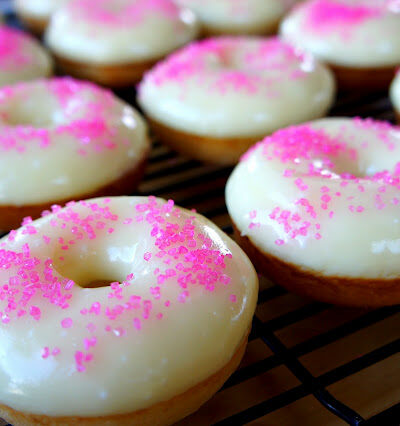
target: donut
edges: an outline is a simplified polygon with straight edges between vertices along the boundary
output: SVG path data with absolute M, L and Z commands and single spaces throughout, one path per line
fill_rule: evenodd
M 143 174 L 147 156 L 150 147 L 146 123 L 135 110 L 109 92 L 90 83 L 77 81 L 69 77 L 21 83 L 0 88 L 0 229 L 7 230 L 17 227 L 25 216 L 38 217 L 42 211 L 55 203 L 62 203 L 80 197 L 103 195 L 123 195 L 134 190 Z
M 76 77 L 93 81 L 106 86 L 115 87 L 127 86 L 139 81 L 144 71 L 151 67 L 154 63 L 175 49 L 194 39 L 198 32 L 198 23 L 193 13 L 186 9 L 182 9 L 175 5 L 172 0 L 103 0 L 71 0 L 53 14 L 45 35 L 46 43 L 52 51 L 60 68 L 66 73 Z
M 396 0 L 309 0 L 300 4 L 292 10 L 282 22 L 280 30 L 281 36 L 286 40 L 313 53 L 317 58 L 330 66 L 335 73 L 338 81 L 338 87 L 345 90 L 386 90 L 392 80 L 395 68 L 400 62 L 400 9 Z
M 70 0 L 14 0 L 14 6 L 18 17 L 27 28 L 38 35 L 42 35 L 47 27 L 51 14 L 59 7 Z
M 175 150 L 195 159 L 218 164 L 235 164 L 245 151 L 264 136 L 284 126 L 324 116 L 334 100 L 335 84 L 330 71 L 306 55 L 276 38 L 236 37 L 222 37 L 209 39 L 193 43 L 170 56 L 147 73 L 138 88 L 138 102 L 146 114 L 153 129 L 160 139 Z
M 50 76 L 53 68 L 52 60 L 48 54 L 35 39 L 21 31 L 5 26 L 0 26 L 0 87 L 16 83 L 22 81 L 27 81 Z
M 163 425 L 170 424 L 191 413 L 215 393 L 237 366 L 243 354 L 256 305 L 258 290 L 258 278 L 251 263 L 239 247 L 214 224 L 201 215 L 175 206 L 172 200 L 167 201 L 153 197 L 114 197 L 67 203 L 66 207 L 55 206 L 40 219 L 29 223 L 0 240 L 1 283 L 6 283 L 0 288 L 1 351 L 9 355 L 0 357 L 0 415 L 15 425 Z
M 234 1 L 230 0 L 177 0 L 177 3 L 192 10 L 197 16 L 201 22 L 203 33 L 209 36 L 226 34 L 235 35 L 244 34 L 263 35 L 268 35 L 274 33 L 278 29 L 279 23 L 284 14 L 289 10 L 296 0 L 238 0 Z
M 250 257 L 259 272 L 292 291 L 328 303 L 352 306 L 375 307 L 400 303 L 400 224 L 399 220 L 400 198 L 400 128 L 383 121 L 355 118 L 328 118 L 283 129 L 266 138 L 246 153 L 229 178 L 226 189 L 226 201 L 229 213 L 235 228 L 238 241 Z
M 390 97 L 395 110 L 395 114 L 398 122 L 400 125 L 400 69 L 399 69 L 391 85 L 390 90 Z

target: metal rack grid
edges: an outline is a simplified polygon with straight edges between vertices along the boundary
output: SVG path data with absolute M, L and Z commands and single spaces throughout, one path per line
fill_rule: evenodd
M 296 425 L 332 425 L 387 426 L 400 424 L 400 307 L 389 307 L 371 311 L 340 308 L 303 299 L 287 292 L 282 288 L 262 279 L 257 310 L 247 352 L 240 368 L 231 377 L 217 395 L 196 413 L 178 424 L 182 425 Z M 177 155 L 155 142 L 145 178 L 139 189 L 140 194 L 152 194 L 165 198 L 173 198 L 179 206 L 195 209 L 215 222 L 230 235 L 232 231 L 224 200 L 224 186 L 232 169 L 204 165 Z M 394 120 L 386 94 L 366 95 L 353 94 L 339 98 L 331 114 L 338 116 L 357 116 Z M 9 0 L 0 0 L 0 6 L 10 23 L 16 23 Z M 132 91 L 117 93 L 127 100 L 132 99 Z

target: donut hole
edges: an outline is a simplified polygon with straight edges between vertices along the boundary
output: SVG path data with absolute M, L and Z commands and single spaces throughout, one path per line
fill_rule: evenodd
M 341 155 L 333 160 L 334 167 L 326 169 L 326 173 L 329 174 L 332 172 L 337 175 L 342 176 L 350 175 L 354 177 L 360 178 L 367 177 L 368 171 L 364 169 L 363 165 L 353 160 L 347 155 Z M 317 159 L 312 162 L 315 169 L 324 170 L 323 161 Z
M 60 275 L 75 282 L 79 287 L 91 289 L 110 286 L 111 283 L 118 282 L 123 282 L 132 271 L 133 267 L 132 261 L 133 255 L 132 250 L 128 254 L 125 248 L 107 247 L 97 247 L 93 250 L 88 249 L 85 245 L 68 251 L 69 253 L 61 253 L 59 250 L 53 258 L 53 267 Z
M 59 105 L 55 101 L 54 97 L 45 93 L 40 93 L 27 96 L 17 96 L 4 107 L 0 109 L 0 113 L 3 124 L 11 126 L 28 126 L 38 128 L 47 128 L 55 126 L 65 121 L 61 113 Z
M 80 287 L 85 288 L 97 288 L 106 287 L 110 286 L 113 281 L 105 280 L 99 280 L 97 279 L 84 284 L 85 285 L 79 284 L 78 284 Z

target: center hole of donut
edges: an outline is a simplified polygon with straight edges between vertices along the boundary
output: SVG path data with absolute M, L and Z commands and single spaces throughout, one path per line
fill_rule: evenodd
M 110 286 L 113 281 L 107 280 L 97 279 L 95 280 L 94 280 L 84 284 L 84 285 L 80 283 L 77 283 L 80 287 L 85 288 L 97 288 L 106 287 Z
M 38 128 L 49 127 L 53 126 L 56 123 L 63 122 L 59 106 L 54 102 L 55 101 L 47 96 L 40 97 L 36 96 L 27 97 L 22 99 L 16 99 L 1 115 L 2 121 L 11 126 L 29 126 Z
M 127 275 L 131 273 L 131 265 L 120 262 L 111 262 L 104 256 L 98 252 L 91 255 L 84 252 L 76 256 L 68 257 L 64 255 L 61 261 L 58 256 L 54 258 L 53 263 L 54 267 L 59 274 L 68 279 L 74 281 L 75 285 L 87 289 L 93 289 L 107 287 L 116 282 L 122 283 L 126 279 Z

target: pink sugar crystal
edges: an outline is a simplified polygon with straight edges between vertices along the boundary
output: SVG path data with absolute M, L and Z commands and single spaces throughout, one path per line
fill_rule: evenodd
M 73 325 L 73 320 L 70 318 L 66 318 L 61 321 L 61 326 L 66 329 L 71 328 Z

